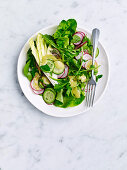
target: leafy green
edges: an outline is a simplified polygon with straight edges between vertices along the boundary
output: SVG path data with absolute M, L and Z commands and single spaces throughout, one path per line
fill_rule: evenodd
M 85 97 L 84 97 L 82 94 L 80 98 L 76 98 L 73 96 L 72 95 L 68 96 L 65 95 L 63 99 L 63 104 L 60 104 L 62 103 L 57 101 L 57 99 L 54 103 L 55 106 L 64 108 L 77 106 L 77 105 L 81 104 Z
M 72 87 L 71 89 L 70 85 L 67 86 L 67 90 L 66 93 L 68 97 L 71 93 Z
M 50 68 L 47 64 L 45 65 L 40 66 L 40 69 L 44 72 L 49 72 L 50 70 Z
M 33 56 L 34 56 L 38 65 L 40 65 L 40 62 L 38 50 L 36 49 L 35 44 L 33 40 L 33 39 L 32 37 L 29 41 L 29 44 L 31 48 Z
M 27 53 L 27 60 L 25 65 L 23 69 L 23 72 L 26 77 L 31 81 L 33 77 L 34 77 L 36 72 L 38 72 L 38 70 L 36 66 L 36 62 L 31 50 L 30 48 Z
M 54 47 L 54 48 L 58 48 L 58 47 L 55 43 L 54 39 L 51 35 L 45 34 L 46 35 L 42 34 L 42 36 L 48 45 L 50 45 Z
M 59 90 L 61 91 L 57 91 L 57 93 L 56 100 L 61 102 L 62 104 L 63 102 L 63 89 Z
M 59 90 L 65 87 L 65 86 L 69 83 L 65 81 L 64 83 L 55 84 L 54 88 L 55 90 Z
M 53 35 L 54 39 L 56 40 L 56 44 L 60 47 L 68 48 L 67 47 L 69 46 L 69 42 L 72 38 L 72 36 L 75 32 L 76 31 L 77 23 L 75 19 L 70 19 L 66 21 L 64 20 L 62 20 L 60 24 L 58 26 L 56 31 Z
M 39 56 L 39 61 L 41 62 L 42 61 L 42 57 L 46 55 L 47 53 L 47 46 L 43 38 L 42 39 L 42 35 L 39 33 L 37 36 L 36 44 Z
M 97 83 L 99 79 L 102 78 L 103 75 L 97 75 L 96 77 L 96 81 Z
M 26 77 L 31 81 L 32 80 L 32 76 L 30 72 L 29 73 L 30 60 L 25 64 L 25 65 L 23 69 L 23 72 Z
M 67 48 L 67 47 L 69 44 L 69 38 L 67 37 L 61 37 L 57 39 L 56 42 L 59 47 L 63 48 Z

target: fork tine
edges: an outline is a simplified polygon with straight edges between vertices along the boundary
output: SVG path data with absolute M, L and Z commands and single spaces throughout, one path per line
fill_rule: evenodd
M 94 99 L 95 95 L 95 91 L 96 87 L 97 86 L 93 85 L 93 94 L 91 102 L 91 106 L 93 106 Z
M 90 85 L 90 86 L 89 99 L 89 108 L 91 106 L 91 102 L 93 91 L 93 85 Z
M 88 90 L 87 103 L 87 107 L 89 107 L 90 97 L 91 89 L 91 85 L 89 84 L 88 83 L 89 87 L 88 85 Z
M 86 106 L 88 106 L 88 101 L 89 89 L 89 84 L 87 84 L 87 88 L 86 99 Z
M 87 107 L 89 107 L 89 103 L 90 95 L 90 89 L 91 85 L 89 83 L 88 95 L 88 100 Z

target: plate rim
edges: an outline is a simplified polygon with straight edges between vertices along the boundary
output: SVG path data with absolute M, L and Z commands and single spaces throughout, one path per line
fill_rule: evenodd
M 50 116 L 54 117 L 63 118 L 68 117 L 79 116 L 77 115 L 82 114 L 89 111 L 91 108 L 92 110 L 92 107 L 88 108 L 87 108 L 83 111 L 82 111 L 76 112 L 78 113 L 63 115 L 65 114 L 60 114 L 58 115 L 50 113 L 52 114 L 50 114 L 43 111 L 35 105 L 34 104 L 31 100 L 28 99 L 22 87 L 21 87 L 19 75 L 19 59 L 22 52 L 22 51 L 28 42 L 30 38 L 36 36 L 38 33 L 48 29 L 50 29 L 54 27 L 57 27 L 57 25 L 50 25 L 48 26 L 43 28 L 36 32 L 31 35 L 22 47 L 22 48 L 19 54 L 17 64 L 17 76 L 20 87 L 25 97 L 30 103 L 31 104 L 37 109 L 43 113 Z M 109 56 L 107 54 L 107 50 L 105 50 L 104 45 L 103 47 L 101 41 L 99 41 L 99 42 L 105 53 L 107 58 L 108 68 L 107 79 L 106 84 L 101 95 L 99 97 L 97 101 L 93 104 L 93 109 L 95 105 L 101 100 L 104 95 L 108 85 L 110 76 L 110 67 Z M 87 33 L 91 35 L 90 31 L 87 29 L 88 30 L 83 29 L 86 27 L 82 26 L 82 27 L 80 26 L 78 27 L 77 28 L 77 29 L 86 31 Z

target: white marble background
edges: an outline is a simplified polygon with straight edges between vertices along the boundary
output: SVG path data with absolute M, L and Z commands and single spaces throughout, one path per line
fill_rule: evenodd
M 3 170 L 127 170 L 127 113 L 126 109 L 127 101 L 127 79 L 125 78 L 127 73 L 127 0 L 52 0 L 48 1 L 40 0 L 0 0 L 0 169 Z M 103 99 L 90 111 L 85 114 L 70 118 L 55 118 L 47 116 L 39 111 L 33 106 L 28 101 L 24 96 L 17 81 L 16 68 L 18 56 L 21 49 L 26 40 L 35 32 L 42 28 L 51 24 L 57 24 L 63 19 L 67 19 L 68 18 L 73 18 L 77 19 L 79 25 L 83 25 L 87 29 L 91 31 L 95 26 L 100 28 L 101 32 L 100 40 L 106 49 L 110 59 L 110 81 Z

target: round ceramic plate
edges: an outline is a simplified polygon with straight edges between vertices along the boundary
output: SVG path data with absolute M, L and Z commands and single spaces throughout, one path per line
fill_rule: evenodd
M 66 108 L 62 108 L 56 107 L 53 105 L 47 105 L 43 100 L 41 96 L 34 94 L 30 86 L 30 83 L 28 79 L 24 76 L 22 71 L 26 61 L 26 55 L 29 48 L 29 45 L 28 40 L 22 49 L 18 59 L 17 71 L 19 83 L 24 94 L 29 101 L 38 109 L 44 113 L 52 116 L 59 117 L 68 117 L 80 114 L 85 112 L 90 109 L 85 106 L 85 100 L 79 105 L 74 107 Z M 94 106 L 103 94 L 107 85 L 109 74 L 109 63 L 108 58 L 104 49 L 101 44 L 101 43 L 98 44 L 99 52 L 99 56 L 97 57 L 97 61 L 101 66 L 99 69 L 99 74 L 103 74 L 103 77 L 99 81 L 97 84 L 96 89 L 96 93 L 94 102 Z M 34 39 L 38 33 L 47 34 L 48 34 L 52 35 L 55 31 L 57 26 L 52 26 L 41 30 L 32 36 Z M 83 29 L 79 28 L 77 29 L 86 33 L 89 38 L 92 35 Z

